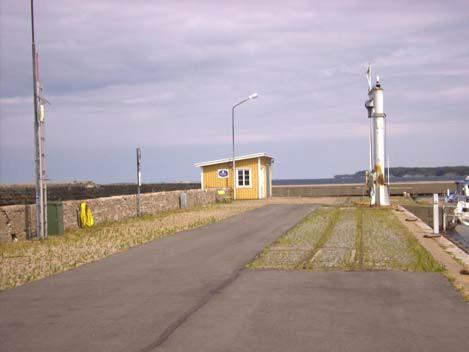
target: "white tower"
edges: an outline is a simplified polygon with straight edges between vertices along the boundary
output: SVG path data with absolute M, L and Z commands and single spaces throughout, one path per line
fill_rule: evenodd
M 371 87 L 371 69 L 369 65 L 367 73 L 367 77 L 369 86 L 368 95 L 368 100 L 364 103 L 368 111 L 368 116 L 370 123 L 370 170 L 367 174 L 367 183 L 370 196 L 370 205 L 385 206 L 390 205 L 390 200 L 387 181 L 385 176 L 386 136 L 385 130 L 386 126 L 386 115 L 384 112 L 384 91 L 382 88 L 378 77 L 377 77 L 375 86 Z

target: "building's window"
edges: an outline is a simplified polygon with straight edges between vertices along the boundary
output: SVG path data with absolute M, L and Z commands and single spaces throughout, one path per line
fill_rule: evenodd
M 250 187 L 251 185 L 251 170 L 249 169 L 239 169 L 237 170 L 238 174 L 238 186 L 241 187 Z

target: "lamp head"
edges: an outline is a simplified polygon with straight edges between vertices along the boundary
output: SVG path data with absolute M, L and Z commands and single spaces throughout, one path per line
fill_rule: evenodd
M 252 94 L 247 98 L 251 100 L 257 98 L 258 97 L 258 93 L 254 93 Z

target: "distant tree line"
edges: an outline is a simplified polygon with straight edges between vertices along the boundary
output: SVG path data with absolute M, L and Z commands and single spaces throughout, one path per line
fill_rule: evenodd
M 390 175 L 396 177 L 428 177 L 451 176 L 465 176 L 469 175 L 469 166 L 444 166 L 440 167 L 390 167 Z M 352 174 L 335 175 L 334 178 L 342 179 L 343 178 L 353 178 L 364 177 L 366 170 L 362 170 Z M 386 171 L 387 174 L 387 168 Z

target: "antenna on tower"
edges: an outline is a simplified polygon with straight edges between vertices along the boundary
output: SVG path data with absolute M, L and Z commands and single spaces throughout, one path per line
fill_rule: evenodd
M 367 77 L 368 85 L 369 86 L 368 91 L 371 91 L 372 87 L 371 78 L 371 66 L 369 63 L 368 66 L 366 73 Z

